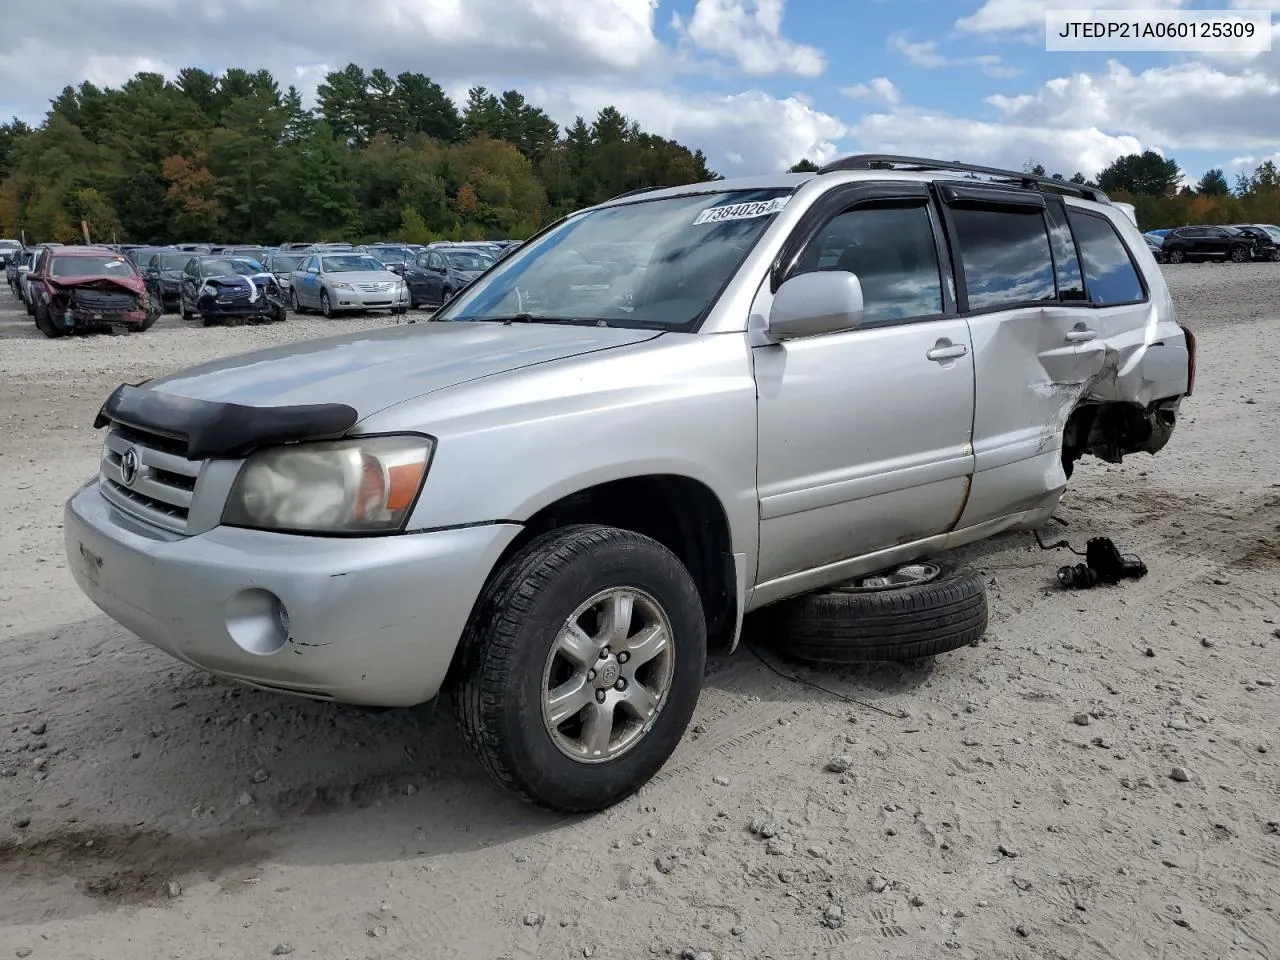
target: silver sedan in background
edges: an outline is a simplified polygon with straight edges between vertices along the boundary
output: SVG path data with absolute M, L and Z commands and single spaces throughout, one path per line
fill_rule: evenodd
M 318 253 L 309 255 L 290 275 L 290 304 L 297 314 L 316 308 L 326 317 L 332 317 L 340 312 L 387 309 L 397 315 L 406 313 L 410 304 L 410 294 L 404 280 L 380 261 L 368 255 L 353 253 Z

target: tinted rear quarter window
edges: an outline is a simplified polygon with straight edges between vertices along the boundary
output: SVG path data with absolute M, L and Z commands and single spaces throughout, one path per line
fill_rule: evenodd
M 950 214 L 954 223 L 970 311 L 985 310 L 1056 299 L 1055 272 L 1044 214 L 1041 210 L 1010 207 L 1001 209 L 953 207 Z
M 1086 286 L 1091 302 L 1097 305 L 1114 305 L 1140 302 L 1145 299 L 1145 292 L 1136 268 L 1126 246 L 1113 226 L 1106 218 L 1070 210 L 1068 218 L 1079 248 L 1084 270 Z

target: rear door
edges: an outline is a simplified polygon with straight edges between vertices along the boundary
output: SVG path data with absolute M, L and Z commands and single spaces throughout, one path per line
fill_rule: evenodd
M 1138 267 L 1132 245 L 1137 238 L 1118 219 L 1114 221 L 1097 208 L 1069 199 L 1065 208 L 1082 266 L 1088 302 L 1075 314 L 1078 319 L 1073 329 L 1081 330 L 1108 355 L 1108 370 L 1122 377 L 1141 356 L 1155 336 L 1149 292 Z
M 1054 505 L 1066 483 L 1060 455 L 1066 420 L 1086 386 L 1103 369 L 1104 349 L 1096 331 L 1090 330 L 1078 253 L 1071 238 L 1060 201 L 1037 192 L 953 183 L 938 183 L 937 188 L 945 210 L 957 278 L 957 300 L 972 332 L 976 379 L 973 439 L 974 475 L 971 493 L 958 526 L 965 527 Z

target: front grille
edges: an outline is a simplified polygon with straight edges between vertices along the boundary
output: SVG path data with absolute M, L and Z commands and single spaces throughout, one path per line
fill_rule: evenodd
M 75 306 L 86 310 L 117 313 L 134 311 L 139 308 L 139 296 L 133 293 L 82 288 L 74 290 L 72 295 Z
M 185 533 L 199 475 L 203 462 L 188 460 L 182 442 L 114 423 L 108 428 L 100 467 L 101 487 L 104 497 L 121 510 L 144 521 L 175 533 Z M 137 468 L 131 482 L 126 483 L 121 463 L 131 450 L 136 458 Z
M 358 288 L 365 292 L 385 292 L 392 289 L 393 284 L 386 282 L 370 282 L 357 284 Z

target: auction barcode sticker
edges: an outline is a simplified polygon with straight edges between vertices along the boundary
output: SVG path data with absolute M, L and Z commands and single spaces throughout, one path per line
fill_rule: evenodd
M 1216 52 L 1233 53 L 1266 52 L 1272 49 L 1272 14 L 1270 10 L 1069 10 L 1046 10 L 1046 51 L 1143 52 Z
M 784 209 L 790 197 L 784 196 L 765 201 L 750 202 L 718 206 L 705 209 L 699 213 L 693 222 L 693 226 L 706 223 L 745 219 L 770 215 Z

